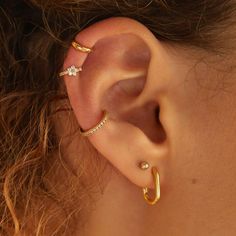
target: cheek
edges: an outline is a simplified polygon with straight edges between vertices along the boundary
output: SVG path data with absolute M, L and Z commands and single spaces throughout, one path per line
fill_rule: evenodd
M 236 96 L 230 93 L 225 93 L 224 91 L 208 90 L 199 86 L 195 80 L 189 80 L 178 86 L 173 86 L 167 96 L 162 100 L 162 106 L 165 107 L 161 118 L 165 121 L 165 126 L 170 147 L 169 166 L 168 178 L 169 190 L 176 197 L 184 204 L 188 200 L 194 203 L 204 211 L 208 208 L 215 209 L 214 214 L 218 210 L 224 208 L 227 202 L 232 202 L 232 198 L 236 193 L 235 188 L 231 187 L 235 186 L 236 172 L 236 158 L 235 154 L 236 140 L 236 114 L 235 110 L 236 104 Z M 219 198 L 224 200 L 219 205 Z

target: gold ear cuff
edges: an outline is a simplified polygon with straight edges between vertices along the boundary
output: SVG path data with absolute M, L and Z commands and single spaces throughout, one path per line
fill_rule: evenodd
M 84 53 L 88 53 L 92 52 L 92 49 L 85 46 L 83 46 L 74 40 L 71 44 L 73 48 L 79 51 Z
M 108 115 L 107 111 L 104 111 L 103 117 L 101 121 L 95 126 L 90 129 L 84 131 L 84 130 L 81 129 L 83 128 L 80 128 L 80 132 L 82 136 L 90 136 L 92 135 L 104 126 L 104 125 L 108 120 Z

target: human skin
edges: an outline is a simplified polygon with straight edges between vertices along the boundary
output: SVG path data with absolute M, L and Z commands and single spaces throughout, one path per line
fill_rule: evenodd
M 70 47 L 64 65 L 64 69 L 73 64 L 84 66 L 78 79 L 65 76 L 63 81 L 77 122 L 85 129 L 92 127 L 101 120 L 101 110 L 105 108 L 111 116 L 109 122 L 100 130 L 88 139 L 92 146 L 97 149 L 101 157 L 109 161 L 110 165 L 108 172 L 112 171 L 104 193 L 99 196 L 96 206 L 88 218 L 85 227 L 77 230 L 77 235 L 92 236 L 123 235 L 150 236 L 159 235 L 163 236 L 179 235 L 183 236 L 212 235 L 216 236 L 235 235 L 236 201 L 236 166 L 235 153 L 236 141 L 235 137 L 236 123 L 236 92 L 233 54 L 222 56 L 200 50 L 160 41 L 145 27 L 136 21 L 125 18 L 111 18 L 93 25 L 79 33 L 75 38 L 81 43 L 94 48 L 94 52 L 88 55 L 77 52 Z M 145 171 L 139 169 L 137 163 L 143 160 L 158 168 L 161 181 L 161 198 L 155 206 L 147 205 L 142 196 L 142 187 L 152 187 L 153 182 L 150 169 Z M 76 162 L 68 153 L 76 153 L 76 146 L 64 147 L 69 162 L 77 169 Z M 160 111 L 159 118 L 154 115 L 157 106 Z M 67 128 L 60 125 L 61 136 Z

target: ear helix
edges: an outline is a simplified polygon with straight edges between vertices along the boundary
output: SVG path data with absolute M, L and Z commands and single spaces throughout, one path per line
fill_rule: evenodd
M 149 189 L 146 187 L 143 188 L 143 195 L 145 200 L 148 204 L 153 205 L 157 203 L 160 198 L 160 177 L 158 171 L 156 167 L 152 167 L 151 170 L 153 178 L 154 184 L 154 196 L 152 199 L 149 195 Z M 107 111 L 103 111 L 103 116 L 100 122 L 93 127 L 87 130 L 83 130 L 81 127 L 79 131 L 81 135 L 85 137 L 88 137 L 95 134 L 97 132 L 108 122 L 109 118 L 108 112 Z M 59 75 L 61 77 L 65 75 L 72 76 L 76 77 L 78 72 L 82 71 L 82 67 L 77 67 L 73 65 L 72 65 L 64 71 L 60 72 Z M 80 52 L 85 53 L 91 53 L 93 50 L 90 48 L 83 46 L 74 40 L 71 44 L 74 49 Z M 142 170 L 148 170 L 150 166 L 148 162 L 144 161 L 143 161 L 139 163 L 139 168 Z

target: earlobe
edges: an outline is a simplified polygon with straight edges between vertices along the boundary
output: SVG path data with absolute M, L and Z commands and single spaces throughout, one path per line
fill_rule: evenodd
M 163 136 L 164 131 L 161 126 L 162 134 L 155 132 L 157 125 L 162 126 L 156 122 L 156 110 L 158 106 L 158 102 L 147 86 L 149 78 L 149 73 L 152 57 L 155 52 L 155 37 L 143 26 L 139 23 L 129 19 L 123 18 L 113 18 L 95 24 L 77 35 L 75 40 L 68 52 L 64 65 L 64 70 L 72 65 L 76 68 L 83 68 L 73 77 L 68 73 L 64 75 L 64 79 L 70 102 L 76 117 L 81 127 L 81 135 L 86 136 L 96 149 L 106 158 L 124 175 L 135 184 L 141 187 L 154 187 L 152 175 L 151 171 L 146 172 L 139 168 L 140 162 L 145 161 L 152 167 L 157 165 L 161 177 L 164 171 L 164 165 L 168 149 L 165 140 L 158 139 L 157 136 Z M 157 143 L 152 140 L 159 140 Z M 164 178 L 160 178 L 161 183 Z

